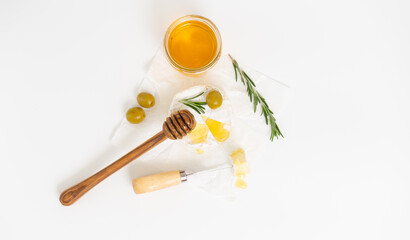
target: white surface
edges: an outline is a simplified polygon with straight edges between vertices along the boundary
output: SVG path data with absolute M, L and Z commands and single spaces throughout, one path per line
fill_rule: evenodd
M 4 0 L 0 2 L 0 156 L 2 172 L 0 176 L 0 239 L 158 239 L 163 236 L 172 239 L 252 239 L 256 237 L 266 239 L 410 239 L 410 233 L 410 149 L 410 96 L 410 32 L 409 1 L 403 1 L 187 1 L 16 1 Z M 110 146 L 109 137 L 131 98 L 150 60 L 161 41 L 166 27 L 174 19 L 188 13 L 202 14 L 213 20 L 221 31 L 224 43 L 241 62 L 292 85 L 295 95 L 288 113 L 293 115 L 292 131 L 283 128 L 286 138 L 272 144 L 258 164 L 253 165 L 249 187 L 237 202 L 224 202 L 186 185 L 142 196 L 131 195 L 132 167 L 125 168 L 102 183 L 71 207 L 62 207 L 57 199 L 61 191 L 105 166 L 123 154 Z

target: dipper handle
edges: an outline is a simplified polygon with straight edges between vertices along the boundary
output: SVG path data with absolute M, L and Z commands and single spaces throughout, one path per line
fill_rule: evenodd
M 117 171 L 143 154 L 156 146 L 168 138 L 175 140 L 177 138 L 181 138 L 186 135 L 195 128 L 196 122 L 194 117 L 188 110 L 182 110 L 172 114 L 167 118 L 163 125 L 163 130 L 158 133 L 139 146 L 122 157 L 105 168 L 101 170 L 92 176 L 75 185 L 61 193 L 60 198 L 61 205 L 67 206 L 71 205 L 87 192 L 99 183 Z

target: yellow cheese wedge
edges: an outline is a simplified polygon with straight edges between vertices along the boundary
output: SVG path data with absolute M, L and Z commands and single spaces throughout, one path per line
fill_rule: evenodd
M 218 142 L 222 142 L 226 141 L 229 137 L 230 136 L 230 132 L 226 129 L 225 128 L 225 123 L 220 122 L 210 118 L 203 116 L 202 117 L 210 131 L 213 136 Z

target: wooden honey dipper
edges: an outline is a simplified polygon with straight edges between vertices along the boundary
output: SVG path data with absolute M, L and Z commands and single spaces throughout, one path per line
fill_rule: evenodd
M 99 183 L 120 169 L 156 146 L 168 138 L 173 140 L 180 139 L 185 136 L 195 128 L 196 122 L 194 117 L 188 110 L 181 110 L 168 117 L 164 123 L 161 131 L 122 157 L 105 168 L 95 174 L 61 193 L 60 198 L 61 205 L 67 206 L 71 205 L 87 192 Z

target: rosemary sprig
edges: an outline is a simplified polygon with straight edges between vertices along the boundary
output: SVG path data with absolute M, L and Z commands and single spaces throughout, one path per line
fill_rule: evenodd
M 192 97 L 183 99 L 178 102 L 180 102 L 185 105 L 189 107 L 195 111 L 199 114 L 201 114 L 205 113 L 205 108 L 202 106 L 207 104 L 206 102 L 192 101 L 194 99 L 204 94 L 204 92 L 202 92 Z
M 230 55 L 228 56 L 231 58 L 235 73 L 235 80 L 238 81 L 238 76 L 245 87 L 250 100 L 253 104 L 253 109 L 255 113 L 258 105 L 260 105 L 261 109 L 261 115 L 264 115 L 265 123 L 270 126 L 271 130 L 270 140 L 273 141 L 274 137 L 279 138 L 279 136 L 283 137 L 283 136 L 277 124 L 272 112 L 269 107 L 265 100 L 261 95 L 256 89 L 256 85 L 246 73 L 239 66 L 236 60 Z

